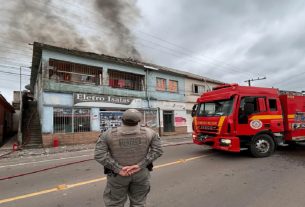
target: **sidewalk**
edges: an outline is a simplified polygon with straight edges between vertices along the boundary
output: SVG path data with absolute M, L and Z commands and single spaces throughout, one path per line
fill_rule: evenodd
M 19 150 L 7 155 L 5 154 L 12 152 L 12 148 L 13 144 L 17 141 L 17 136 L 15 136 L 4 145 L 0 148 L 0 160 L 3 159 L 19 158 L 34 156 L 46 156 L 51 154 L 80 151 L 91 150 L 95 149 L 95 143 L 89 144 L 70 145 L 55 147 L 57 148 L 34 148 L 30 149 L 24 148 L 26 149 Z M 192 143 L 192 139 L 191 134 L 179 134 L 181 135 L 166 136 L 162 136 L 161 138 L 162 146 L 166 147 L 167 146 L 172 146 L 184 144 L 190 144 Z

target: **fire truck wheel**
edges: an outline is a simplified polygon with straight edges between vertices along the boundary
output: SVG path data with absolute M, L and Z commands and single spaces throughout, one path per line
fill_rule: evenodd
M 263 157 L 267 157 L 271 155 L 274 152 L 275 148 L 275 144 L 273 140 L 269 135 L 265 134 L 261 134 L 254 137 L 251 143 L 250 150 L 252 156 L 260 158 Z

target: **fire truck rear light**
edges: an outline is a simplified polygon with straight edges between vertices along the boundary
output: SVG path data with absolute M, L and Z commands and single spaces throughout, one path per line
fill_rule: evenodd
M 194 134 L 192 136 L 194 139 L 198 136 Z

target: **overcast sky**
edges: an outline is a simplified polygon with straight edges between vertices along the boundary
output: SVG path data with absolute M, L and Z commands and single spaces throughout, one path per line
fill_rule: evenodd
M 50 2 L 39 0 L 20 0 L 12 1 L 0 0 L 1 5 L 0 14 L 1 27 L 0 31 L 0 91 L 8 100 L 12 102 L 12 90 L 19 90 L 19 75 L 1 72 L 19 73 L 19 65 L 31 66 L 31 46 L 27 45 L 34 40 L 56 45 L 124 57 L 135 57 L 156 64 L 190 72 L 229 83 L 234 82 L 245 85 L 245 80 L 266 77 L 266 80 L 256 81 L 251 84 L 258 86 L 276 87 L 285 90 L 291 90 L 300 91 L 305 90 L 305 58 L 305 4 L 303 0 L 236 0 L 232 1 L 224 0 L 159 0 L 123 1 L 119 3 L 109 0 L 101 0 L 98 5 L 94 0 L 88 2 L 67 0 L 54 0 Z M 29 76 L 24 75 L 22 79 L 23 85 L 29 83 Z M 23 69 L 23 74 L 30 74 L 29 69 Z

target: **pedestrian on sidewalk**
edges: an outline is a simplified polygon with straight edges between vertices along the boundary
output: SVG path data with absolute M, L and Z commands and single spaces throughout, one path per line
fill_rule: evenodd
M 136 207 L 145 206 L 147 195 L 150 190 L 150 172 L 152 169 L 152 163 L 163 154 L 160 138 L 158 134 L 149 128 L 140 126 L 142 115 L 140 112 L 134 109 L 129 109 L 123 113 L 122 120 L 123 125 L 120 127 L 111 129 L 101 134 L 97 142 L 95 150 L 95 160 L 104 166 L 104 170 L 107 175 L 107 184 L 103 194 L 104 202 L 106 207 L 114 206 L 119 207 L 123 207 L 129 197 L 131 207 Z

